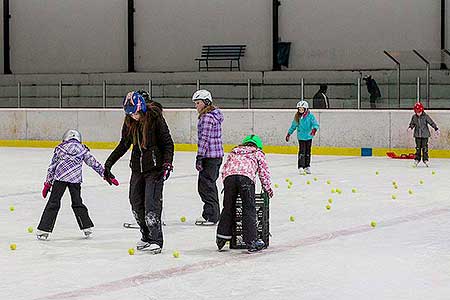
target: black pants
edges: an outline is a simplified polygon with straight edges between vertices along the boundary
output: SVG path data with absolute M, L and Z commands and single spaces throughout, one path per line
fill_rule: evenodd
M 222 158 L 204 158 L 202 161 L 203 170 L 199 172 L 198 183 L 198 192 L 204 204 L 203 207 L 203 211 L 202 215 L 204 219 L 215 223 L 218 221 L 220 212 L 219 199 L 218 194 L 218 190 L 216 185 L 216 181 L 219 176 L 219 170 L 222 162 Z
M 311 155 L 311 153 L 312 139 L 308 140 L 299 140 L 299 144 L 298 161 L 298 168 L 303 168 L 310 167 Z
M 235 219 L 234 215 L 236 199 L 239 193 L 242 200 L 242 226 L 244 242 L 248 245 L 257 238 L 257 227 L 255 197 L 255 185 L 251 179 L 245 176 L 239 175 L 232 175 L 227 177 L 224 182 L 224 195 L 223 208 L 217 230 L 217 236 L 224 239 L 231 240 L 232 234 L 232 230 Z
M 163 188 L 164 182 L 162 178 L 151 173 L 146 173 L 132 172 L 130 181 L 129 198 L 133 214 L 142 234 L 142 240 L 148 242 L 158 244 L 162 249 L 163 243 L 163 236 L 161 222 Z
M 421 155 L 423 155 L 422 158 L 424 162 L 429 160 L 428 151 L 428 138 L 415 138 L 416 147 L 415 160 L 420 161 L 421 159 Z
M 370 107 L 371 109 L 375 109 L 376 107 L 376 103 L 379 98 L 380 97 L 378 97 L 374 95 L 370 95 Z
M 56 221 L 57 215 L 59 211 L 61 204 L 61 199 L 67 187 L 68 187 L 71 196 L 72 206 L 71 206 L 76 218 L 78 224 L 80 229 L 84 229 L 89 228 L 95 226 L 89 216 L 87 207 L 82 203 L 81 192 L 81 183 L 71 183 L 60 181 L 54 181 L 49 199 L 43 212 L 38 228 L 40 230 L 48 232 L 52 232 Z

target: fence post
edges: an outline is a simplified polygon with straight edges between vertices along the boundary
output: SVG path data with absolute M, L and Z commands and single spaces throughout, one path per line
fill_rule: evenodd
M 420 88 L 421 90 L 420 83 L 420 78 L 418 75 L 417 80 L 417 85 L 416 98 L 416 102 L 420 102 L 420 95 L 421 93 Z
M 304 100 L 304 78 L 301 78 L 301 100 Z
M 358 110 L 361 109 L 361 79 L 362 78 L 358 77 L 357 82 L 357 108 Z
M 198 91 L 200 88 L 200 80 L 197 80 L 196 83 L 196 87 Z
M 149 80 L 148 83 L 148 90 L 150 98 L 151 99 L 153 98 L 152 87 L 152 80 Z
M 21 108 L 21 84 L 20 80 L 17 84 L 17 102 L 18 108 Z
M 251 79 L 248 79 L 247 84 L 247 108 L 250 109 L 251 107 L 251 100 L 252 96 L 251 85 Z
M 103 100 L 103 108 L 106 108 L 106 82 L 104 79 L 103 84 L 102 94 Z
M 59 108 L 62 108 L 62 82 L 60 79 L 58 86 L 59 102 Z

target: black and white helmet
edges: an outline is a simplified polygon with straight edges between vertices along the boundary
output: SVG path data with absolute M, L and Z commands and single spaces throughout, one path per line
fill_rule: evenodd
M 82 142 L 82 138 L 80 132 L 74 129 L 68 129 L 64 134 L 62 140 L 64 141 L 68 141 L 72 139 L 74 139 L 81 143 Z
M 302 100 L 298 102 L 296 106 L 298 108 L 304 108 L 306 111 L 309 107 L 308 102 L 307 102 L 303 100 Z

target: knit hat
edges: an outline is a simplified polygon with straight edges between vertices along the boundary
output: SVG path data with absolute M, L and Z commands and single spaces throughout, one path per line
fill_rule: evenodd
M 147 111 L 146 103 L 142 95 L 135 91 L 131 91 L 124 97 L 123 106 L 125 113 L 129 115 L 141 111 L 144 113 Z

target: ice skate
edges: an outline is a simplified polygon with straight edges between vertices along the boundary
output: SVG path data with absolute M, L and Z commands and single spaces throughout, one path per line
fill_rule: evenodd
M 423 162 L 427 168 L 428 166 L 429 168 L 430 164 L 429 161 L 423 161 Z
M 260 250 L 264 249 L 265 245 L 264 241 L 260 240 L 262 239 L 258 239 L 253 241 L 252 241 L 250 245 L 248 245 L 248 252 L 252 253 L 260 251 Z
M 310 167 L 306 167 L 304 170 L 305 173 L 307 174 L 311 174 L 311 172 Z
M 219 237 L 216 237 L 216 244 L 218 248 L 219 251 L 223 250 L 222 249 L 226 244 L 227 240 Z
M 93 229 L 91 228 L 87 228 L 82 230 L 86 238 L 90 238 L 91 237 L 93 233 Z
M 37 229 L 36 232 L 36 236 L 38 240 L 47 240 L 49 236 L 50 232 L 48 232 Z
M 195 225 L 202 226 L 213 226 L 217 223 L 204 219 L 203 217 L 200 217 L 196 219 L 195 224 Z
M 413 167 L 416 168 L 418 166 L 419 162 L 420 161 L 415 160 L 413 164 Z
M 305 175 L 306 174 L 304 169 L 303 168 L 299 168 L 298 171 L 300 175 Z
M 158 244 L 147 242 L 141 240 L 139 241 L 138 241 L 136 249 L 140 251 L 143 251 L 148 252 L 152 254 L 157 254 L 161 253 L 162 249 L 161 248 Z

